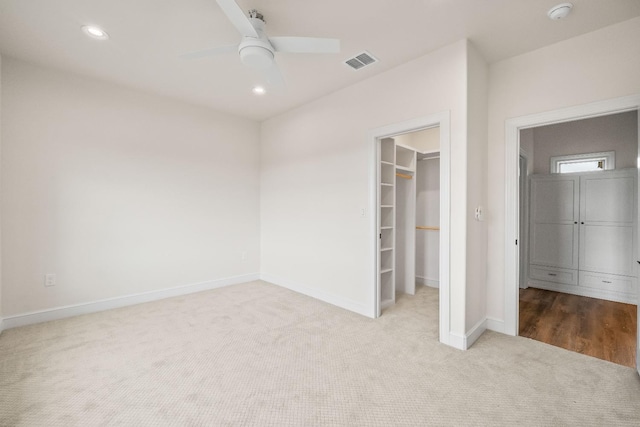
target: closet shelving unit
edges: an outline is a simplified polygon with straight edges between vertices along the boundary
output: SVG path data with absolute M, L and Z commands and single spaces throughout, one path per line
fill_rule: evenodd
M 378 198 L 380 205 L 378 215 L 379 249 L 378 257 L 380 292 L 379 298 L 381 310 L 395 303 L 395 273 L 394 268 L 395 258 L 394 253 L 395 235 L 395 142 L 390 137 L 380 140 L 379 149 L 379 175 Z
M 415 283 L 415 262 L 414 257 L 415 239 L 407 238 L 405 228 L 414 229 L 415 216 L 411 225 L 405 217 L 398 218 L 398 208 L 403 207 L 402 211 L 415 210 L 415 195 L 408 203 L 405 199 L 399 206 L 398 197 L 406 198 L 407 194 L 415 194 L 415 183 L 413 179 L 416 169 L 416 151 L 410 148 L 399 145 L 391 138 L 386 138 L 381 140 L 379 145 L 378 198 L 380 204 L 378 215 L 378 230 L 379 236 L 378 257 L 380 292 L 379 298 L 381 310 L 394 304 L 396 291 L 414 293 Z M 398 232 L 403 232 L 403 239 L 398 240 Z M 399 180 L 409 180 L 409 185 Z M 399 189 L 405 194 L 398 194 Z M 415 236 L 411 232 L 408 236 Z M 399 242 L 403 247 L 398 247 Z
M 396 144 L 396 170 L 399 172 L 403 172 L 407 173 L 414 174 L 416 169 L 416 150 Z

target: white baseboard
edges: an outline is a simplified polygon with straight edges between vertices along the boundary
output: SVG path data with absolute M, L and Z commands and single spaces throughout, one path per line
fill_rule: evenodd
M 570 285 L 533 280 L 530 279 L 528 283 L 530 287 L 559 292 L 594 298 L 636 305 L 638 302 L 638 297 L 634 294 L 623 293 L 605 290 L 590 288 L 578 285 Z
M 485 331 L 487 328 L 487 318 L 481 320 L 468 331 L 465 335 L 465 349 L 470 348 L 476 341 Z
M 373 307 L 369 307 L 365 305 L 342 297 L 331 294 L 296 283 L 286 279 L 282 279 L 270 274 L 261 273 L 259 278 L 262 280 L 271 283 L 325 302 L 370 318 L 375 318 L 375 314 L 373 311 Z
M 488 326 L 490 325 L 495 326 L 503 321 L 498 321 L 494 319 L 486 318 L 481 320 L 475 325 L 464 335 L 453 333 L 449 333 L 448 340 L 447 342 L 440 340 L 445 344 L 449 345 L 460 350 L 468 350 L 487 329 L 494 330 Z
M 462 335 L 450 332 L 446 338 L 446 340 L 440 340 L 442 343 L 450 346 L 459 350 L 466 350 L 465 343 L 465 337 Z
M 419 276 L 416 276 L 416 284 L 418 284 L 434 288 L 439 288 L 439 280 L 435 279 L 431 279 Z
M 54 308 L 45 310 L 32 312 L 6 317 L 0 321 L 0 331 L 3 326 L 6 329 L 38 323 L 91 313 L 138 304 L 178 296 L 189 294 L 236 284 L 259 280 L 259 273 L 253 273 L 182 286 L 112 298 L 91 302 Z
M 504 334 L 505 332 L 504 320 L 495 319 L 490 317 L 487 317 L 486 322 L 486 329 Z

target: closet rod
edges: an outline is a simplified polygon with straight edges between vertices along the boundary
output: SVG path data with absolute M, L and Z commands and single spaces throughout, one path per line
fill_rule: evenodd
M 399 173 L 397 171 L 396 176 L 398 177 L 406 179 L 412 179 L 412 176 L 407 174 Z
M 440 227 L 436 226 L 416 226 L 416 229 L 421 230 L 436 230 L 436 231 L 440 230 Z

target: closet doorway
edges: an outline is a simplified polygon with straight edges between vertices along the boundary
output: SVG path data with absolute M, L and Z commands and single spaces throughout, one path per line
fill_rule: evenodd
M 606 101 L 508 120 L 506 124 L 506 175 L 507 187 L 505 205 L 505 332 L 511 335 L 518 335 L 520 331 L 520 294 L 530 291 L 526 298 L 527 302 L 543 303 L 545 299 L 560 307 L 559 313 L 566 313 L 572 303 L 564 301 L 565 297 L 585 298 L 587 302 L 609 301 L 631 303 L 633 323 L 637 324 L 638 312 L 638 164 L 638 130 L 637 117 L 640 106 L 640 95 Z M 623 155 L 623 163 L 612 163 L 608 153 L 589 148 L 584 152 L 545 154 L 537 158 L 535 154 L 546 153 L 545 148 L 540 151 L 526 147 L 535 129 L 591 119 L 605 120 L 619 114 L 634 118 L 634 147 Z M 520 188 L 518 174 L 521 149 L 533 154 L 534 172 L 544 170 L 545 174 L 535 173 L 529 177 L 529 245 L 527 290 L 520 290 L 520 271 L 525 267 L 519 262 L 520 214 Z M 578 318 L 587 318 L 595 309 L 578 302 Z M 640 358 L 638 331 L 636 327 L 635 352 L 635 364 L 638 368 Z M 568 334 L 573 334 L 585 326 L 572 326 L 566 321 L 560 321 L 564 328 L 575 328 Z M 580 172 L 581 167 L 598 169 L 592 172 Z M 533 294 L 536 288 L 546 292 L 543 296 Z M 551 328 L 551 335 L 558 336 L 559 328 Z M 585 341 L 581 345 L 588 348 L 589 343 Z
M 375 219 L 375 278 L 374 311 L 375 317 L 382 315 L 385 309 L 395 304 L 397 294 L 415 295 L 416 286 L 427 286 L 439 289 L 439 304 L 440 342 L 449 343 L 449 201 L 449 143 L 448 112 L 438 115 L 377 129 L 370 135 L 375 149 L 375 201 L 374 205 Z
M 626 366 L 635 366 L 637 283 L 637 198 L 637 183 L 638 123 L 636 110 L 520 130 L 520 255 L 520 270 L 519 335 Z M 533 160 L 530 171 L 523 163 L 524 155 Z M 529 256 L 522 256 L 528 248 Z M 528 187 L 532 196 L 528 200 Z

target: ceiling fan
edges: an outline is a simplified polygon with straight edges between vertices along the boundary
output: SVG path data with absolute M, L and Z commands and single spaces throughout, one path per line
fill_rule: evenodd
M 292 53 L 340 53 L 340 39 L 300 37 L 268 37 L 265 33 L 265 21 L 263 15 L 254 9 L 250 10 L 247 18 L 234 0 L 216 0 L 218 4 L 227 17 L 240 33 L 242 38 L 239 44 L 216 47 L 193 52 L 182 55 L 183 58 L 192 59 L 199 58 L 237 51 L 242 63 L 261 72 L 266 78 L 268 83 L 277 87 L 283 87 L 284 83 L 282 75 L 275 61 L 275 52 Z

